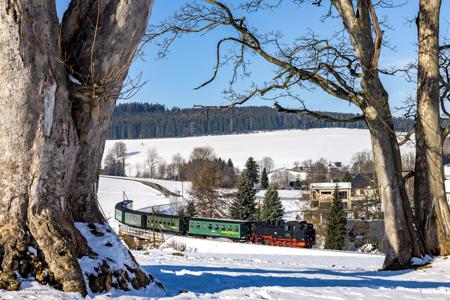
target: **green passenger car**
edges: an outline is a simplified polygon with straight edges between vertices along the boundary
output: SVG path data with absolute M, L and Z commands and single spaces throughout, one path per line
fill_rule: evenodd
M 235 220 L 213 219 L 203 218 L 189 218 L 188 225 L 188 234 L 206 236 L 223 237 L 237 239 L 245 239 L 250 231 L 250 222 L 247 221 Z
M 125 211 L 120 209 L 116 207 L 115 210 L 115 219 L 119 221 L 120 222 L 124 223 L 125 219 Z
M 139 211 L 126 210 L 125 212 L 124 223 L 128 225 L 140 227 L 145 227 L 145 223 L 146 217 L 144 213 Z
M 147 215 L 147 219 L 146 228 L 153 229 L 158 229 L 163 231 L 182 232 L 182 222 L 180 222 L 181 218 L 179 217 L 168 215 L 160 214 L 157 214 L 153 215 Z

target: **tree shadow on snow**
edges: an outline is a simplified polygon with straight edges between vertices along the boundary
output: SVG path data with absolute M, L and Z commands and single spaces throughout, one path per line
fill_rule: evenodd
M 388 272 L 364 271 L 358 272 L 323 269 L 275 270 L 229 268 L 200 267 L 196 266 L 166 266 L 157 265 L 153 266 L 144 266 L 145 270 L 160 280 L 166 288 L 169 296 L 177 295 L 181 291 L 190 291 L 196 293 L 215 293 L 230 289 L 234 289 L 250 287 L 265 287 L 269 286 L 292 287 L 349 287 L 372 288 L 376 289 L 382 287 L 387 289 L 400 287 L 404 288 L 417 289 L 436 288 L 441 287 L 450 288 L 450 282 L 416 281 L 389 279 L 390 276 L 396 276 L 410 272 L 410 270 Z M 301 275 L 333 276 L 336 278 L 306 278 Z

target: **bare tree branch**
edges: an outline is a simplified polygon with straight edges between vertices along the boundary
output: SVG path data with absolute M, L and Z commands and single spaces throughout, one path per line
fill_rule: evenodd
M 406 133 L 407 134 L 403 136 L 401 141 L 398 142 L 399 146 L 401 146 L 405 144 L 409 141 L 411 141 L 411 136 L 415 133 L 415 129 L 413 127 L 413 129 Z
M 277 111 L 280 112 L 290 113 L 301 114 L 309 115 L 314 117 L 320 119 L 333 122 L 353 122 L 364 121 L 365 119 L 364 115 L 359 115 L 354 117 L 346 118 L 341 118 L 335 117 L 318 112 L 309 110 L 305 108 L 299 109 L 294 109 L 286 108 L 277 103 L 274 103 L 274 106 Z

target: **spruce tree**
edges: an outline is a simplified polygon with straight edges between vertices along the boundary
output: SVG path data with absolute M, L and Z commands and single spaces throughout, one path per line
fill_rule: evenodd
M 256 193 L 253 188 L 253 184 L 252 179 L 245 172 L 240 178 L 236 185 L 237 191 L 234 199 L 231 205 L 230 210 L 230 214 L 232 219 L 245 220 L 255 220 L 256 216 L 256 208 L 255 197 Z
M 259 220 L 263 222 L 274 222 L 281 221 L 284 215 L 284 209 L 279 197 L 277 190 L 271 187 L 266 191 L 262 206 L 260 210 L 259 216 Z
M 346 225 L 347 221 L 345 212 L 341 200 L 338 195 L 338 189 L 336 185 L 336 187 L 333 196 L 334 197 L 332 205 L 328 213 L 327 220 L 327 231 L 326 235 L 325 248 L 327 249 L 342 250 L 344 246 L 345 242 L 346 234 Z
M 269 183 L 269 181 L 267 173 L 266 168 L 263 168 L 263 170 L 261 176 L 261 187 L 265 189 L 268 187 Z
M 192 200 L 189 200 L 185 209 L 185 216 L 190 217 L 194 217 L 198 214 L 197 213 L 195 205 L 195 202 Z
M 249 157 L 245 165 L 246 168 L 245 173 L 251 178 L 252 184 L 254 184 L 258 182 L 258 177 L 259 173 L 258 170 L 258 166 L 253 158 L 254 157 Z
M 341 177 L 341 182 L 350 182 L 352 181 L 352 177 L 353 177 L 351 173 L 350 172 L 346 172 L 342 178 Z
M 232 161 L 230 157 L 227 162 L 228 169 L 229 168 L 234 168 L 233 162 Z

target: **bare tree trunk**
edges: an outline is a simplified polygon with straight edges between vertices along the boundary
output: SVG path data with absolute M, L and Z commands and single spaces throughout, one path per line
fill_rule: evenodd
M 412 256 L 421 257 L 424 253 L 423 244 L 414 227 L 412 212 L 402 178 L 401 155 L 394 128 L 388 100 L 388 96 L 378 76 L 378 62 L 381 51 L 383 34 L 378 21 L 375 8 L 370 0 L 359 0 L 354 3 L 347 0 L 333 0 L 332 2 L 340 14 L 362 67 L 361 87 L 364 92 L 364 99 L 360 106 L 364 113 L 366 122 L 371 133 L 375 168 L 384 213 L 385 225 L 385 248 L 386 256 L 383 269 L 402 269 L 410 266 Z
M 68 188 L 77 151 L 77 138 L 74 125 L 70 115 L 70 104 L 65 84 L 65 73 L 63 65 L 59 63 L 60 49 L 56 42 L 58 22 L 53 1 L 13 1 L 1 1 L 0 6 L 0 68 L 0 165 L 0 254 L 1 265 L 0 288 L 13 289 L 20 288 L 15 272 L 24 277 L 34 275 L 38 280 L 57 284 L 65 291 L 85 291 L 84 279 L 78 264 L 76 250 L 72 243 L 77 244 L 72 233 L 76 232 L 70 214 L 66 213 Z
M 450 215 L 445 193 L 443 165 L 443 142 L 439 105 L 440 101 L 439 88 L 439 16 L 441 0 L 421 0 L 419 14 L 417 19 L 419 52 L 418 57 L 417 121 L 416 126 L 416 154 L 414 200 L 415 214 L 418 229 L 423 235 L 427 252 L 434 255 L 450 255 Z
M 0 289 L 20 289 L 19 277 L 33 276 L 42 283 L 48 283 L 65 291 L 74 291 L 82 293 L 105 291 L 113 287 L 123 289 L 144 287 L 154 281 L 141 270 L 130 253 L 117 239 L 115 235 L 106 225 L 85 224 L 104 221 L 96 202 L 96 185 L 101 155 L 114 104 L 140 39 L 146 26 L 151 1 L 72 1 L 63 32 L 63 48 L 60 43 L 61 38 L 54 0 L 36 1 L 0 1 L 0 138 L 0 285 Z M 128 253 L 129 259 L 121 265 L 95 252 L 88 245 L 96 238 L 111 241 L 117 244 L 113 250 Z M 91 269 L 81 269 L 79 259 L 89 260 Z M 75 67 L 86 66 L 90 66 L 87 73 L 74 73 Z M 89 4 L 98 6 L 93 15 L 89 13 Z M 91 189 L 87 192 L 82 189 L 87 186 Z M 71 188 L 81 181 L 80 187 Z M 90 240 L 84 239 L 88 233 Z M 75 225 L 74 221 L 84 222 Z
M 379 189 L 383 207 L 385 224 L 385 238 L 384 245 L 386 257 L 383 267 L 385 269 L 401 269 L 410 266 L 410 260 L 412 256 L 421 257 L 423 254 L 423 247 L 418 235 L 413 226 L 413 221 L 412 212 L 402 178 L 401 156 L 393 124 L 388 101 L 388 96 L 379 79 L 370 75 L 365 75 L 363 79 L 362 85 L 369 94 L 372 101 L 367 101 L 370 103 L 364 110 L 368 126 L 371 133 L 372 144 L 374 156 L 374 165 L 377 176 L 378 189 Z
M 99 172 L 107 131 L 111 123 L 113 110 L 129 68 L 145 29 L 150 10 L 153 0 L 137 1 L 131 4 L 125 1 L 111 0 L 74 1 L 64 16 L 62 24 L 62 31 L 63 49 L 69 58 L 67 62 L 68 69 L 81 85 L 73 82 L 70 86 L 70 97 L 73 103 L 73 115 L 80 142 L 80 148 L 75 167 L 75 172 L 71 186 L 71 200 L 75 220 L 93 222 L 98 222 L 103 220 L 98 208 L 97 199 L 97 192 Z

